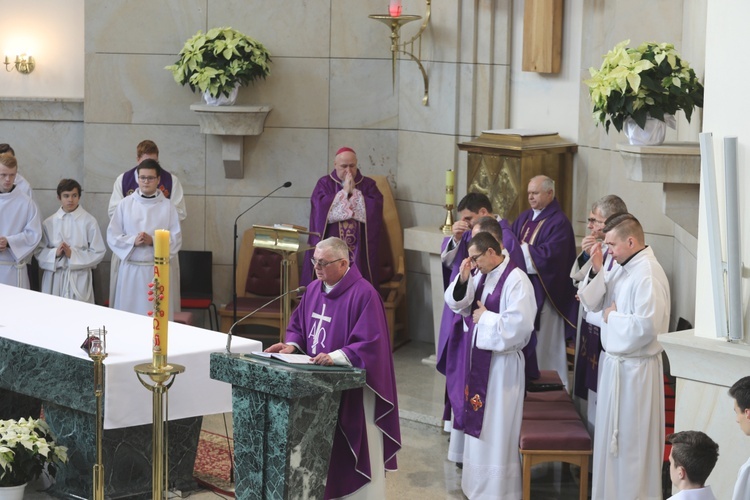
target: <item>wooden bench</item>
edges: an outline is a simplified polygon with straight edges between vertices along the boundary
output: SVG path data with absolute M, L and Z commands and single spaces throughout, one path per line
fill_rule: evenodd
M 525 400 L 519 445 L 519 449 L 522 456 L 523 500 L 530 500 L 531 488 L 531 468 L 535 465 L 548 462 L 563 462 L 580 466 L 580 477 L 579 496 L 580 500 L 586 500 L 588 496 L 588 479 L 590 458 L 592 454 L 592 441 L 585 425 L 578 414 L 568 393 L 562 389 L 544 392 L 528 392 Z M 555 383 L 562 384 L 556 371 L 543 371 L 540 380 L 534 382 L 548 384 Z

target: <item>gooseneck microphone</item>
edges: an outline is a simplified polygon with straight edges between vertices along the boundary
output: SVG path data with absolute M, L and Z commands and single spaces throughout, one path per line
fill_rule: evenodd
M 228 338 L 227 337 L 226 353 L 231 355 L 231 343 L 233 331 L 234 327 L 272 303 L 282 298 L 291 293 L 302 293 L 306 290 L 306 286 L 299 286 L 298 288 L 290 290 L 272 299 L 235 322 L 230 328 L 227 334 Z
M 233 322 L 236 322 L 237 318 L 237 296 L 236 283 L 237 261 L 237 250 L 238 228 L 238 220 L 245 214 L 260 203 L 282 188 L 287 188 L 291 186 L 292 182 L 288 181 L 283 184 L 272 191 L 253 204 L 247 209 L 240 213 L 235 219 L 233 229 L 233 256 L 232 279 L 233 316 L 232 317 Z

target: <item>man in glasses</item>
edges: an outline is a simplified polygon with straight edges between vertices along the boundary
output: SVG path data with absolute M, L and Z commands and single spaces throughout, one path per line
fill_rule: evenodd
M 574 397 L 582 412 L 587 417 L 589 429 L 594 430 L 595 419 L 599 357 L 601 350 L 600 334 L 601 314 L 591 313 L 589 318 L 581 306 L 578 318 L 579 322 L 576 339 L 576 350 L 574 384 Z M 627 213 L 627 207 L 623 200 L 615 195 L 607 195 L 593 203 L 587 222 L 588 233 L 583 239 L 581 244 L 582 250 L 572 267 L 570 276 L 580 289 L 584 286 L 597 274 L 592 268 L 593 261 L 590 257 L 594 246 L 599 246 L 602 251 L 597 254 L 603 256 L 603 262 L 598 264 L 605 272 L 611 270 L 615 263 L 604 242 L 604 231 L 605 221 L 614 214 Z
M 121 261 L 115 284 L 114 308 L 139 314 L 146 314 L 153 309 L 153 304 L 148 299 L 148 285 L 154 278 L 154 234 L 156 229 L 168 229 L 170 233 L 170 290 L 174 291 L 179 290 L 179 272 L 175 272 L 171 264 L 177 261 L 177 255 L 182 243 L 180 222 L 177 210 L 158 188 L 160 180 L 161 168 L 158 162 L 150 158 L 141 162 L 136 168 L 139 186 L 133 194 L 125 198 L 118 204 L 107 230 L 107 241 L 113 253 L 117 255 Z M 173 313 L 179 311 L 179 294 L 170 293 L 169 320 L 173 319 Z
M 467 370 L 463 415 L 465 438 L 463 458 L 462 491 L 469 498 L 518 498 L 522 497 L 521 468 L 518 447 L 523 409 L 525 362 L 522 350 L 532 336 L 537 308 L 533 287 L 526 273 L 511 260 L 499 241 L 488 232 L 479 232 L 470 240 L 467 258 L 462 261 L 459 273 L 445 292 L 445 301 L 452 310 L 466 318 L 468 329 L 465 334 L 471 339 Z
M 311 209 L 309 230 L 322 236 L 310 235 L 307 242 L 314 247 L 322 238 L 337 237 L 347 242 L 352 262 L 359 270 L 365 279 L 377 287 L 380 283 L 378 274 L 380 262 L 378 253 L 383 217 L 383 196 L 373 179 L 365 176 L 360 172 L 356 152 L 348 147 L 342 147 L 336 152 L 333 169 L 329 174 L 319 179 L 311 197 Z M 305 285 L 314 279 L 316 274 L 309 263 L 313 251 L 307 251 L 299 284 Z
M 36 204 L 15 185 L 18 168 L 16 157 L 8 152 L 0 155 L 0 283 L 13 286 L 29 289 L 30 283 L 26 265 L 30 262 L 34 250 L 40 242 L 42 235 L 41 221 Z
M 385 470 L 396 470 L 396 453 L 401 447 L 396 387 L 390 341 L 383 303 L 379 294 L 355 266 L 349 266 L 349 246 L 339 238 L 332 237 L 321 241 L 316 246 L 311 263 L 317 278 L 308 287 L 292 316 L 286 332 L 286 342 L 272 345 L 265 351 L 288 353 L 300 352 L 309 355 L 316 364 L 350 366 L 366 370 L 366 387 L 342 392 L 338 423 L 336 427 L 324 498 L 340 498 L 356 492 L 351 498 L 385 498 Z
M 160 178 L 157 187 L 161 192 L 176 208 L 180 222 L 186 218 L 186 209 L 184 198 L 183 188 L 178 178 L 174 175 L 162 168 Z M 126 197 L 132 194 L 139 186 L 136 166 L 117 176 L 114 183 L 113 190 L 109 203 L 108 213 L 111 220 L 119 203 Z M 143 140 L 137 145 L 136 154 L 136 165 L 147 159 L 159 161 L 159 148 L 152 140 Z M 110 288 L 109 301 L 112 308 L 115 300 L 115 286 L 120 260 L 117 255 L 112 254 L 110 262 Z M 179 263 L 176 259 L 171 271 L 179 276 Z M 175 297 L 179 305 L 179 290 L 174 290 Z

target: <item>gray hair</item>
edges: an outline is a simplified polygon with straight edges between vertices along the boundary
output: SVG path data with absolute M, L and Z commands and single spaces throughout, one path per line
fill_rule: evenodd
M 315 247 L 322 250 L 330 250 L 333 255 L 336 259 L 344 259 L 349 261 L 349 249 L 347 244 L 341 239 L 337 237 L 330 237 L 320 241 Z
M 532 178 L 541 180 L 540 186 L 540 190 L 545 192 L 552 191 L 553 195 L 555 194 L 555 184 L 554 180 L 549 177 L 545 175 L 539 175 Z
M 607 219 L 613 215 L 623 213 L 628 213 L 627 207 L 624 201 L 619 196 L 611 194 L 603 197 L 596 201 L 592 204 L 591 211 L 593 212 L 598 210 L 603 218 Z

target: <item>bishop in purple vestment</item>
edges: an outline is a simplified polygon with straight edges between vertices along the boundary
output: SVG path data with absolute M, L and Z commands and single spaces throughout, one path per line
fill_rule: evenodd
M 343 391 L 326 486 L 325 498 L 339 498 L 366 489 L 370 498 L 385 498 L 385 471 L 397 470 L 396 455 L 401 445 L 396 386 L 390 342 L 384 308 L 380 295 L 355 266 L 349 266 L 349 248 L 342 239 L 328 238 L 318 243 L 314 252 L 314 268 L 318 279 L 310 284 L 299 305 L 293 314 L 286 332 L 286 342 L 273 345 L 266 351 L 288 353 L 301 352 L 310 356 L 316 364 L 350 366 L 366 370 L 366 387 Z
M 505 220 L 500 223 L 503 229 L 503 243 L 514 263 L 527 272 L 534 288 L 538 309 L 535 326 L 538 335 L 537 354 L 540 369 L 557 370 L 563 382 L 567 381 L 567 362 L 565 348 L 565 340 L 574 338 L 577 324 L 578 306 L 575 296 L 576 291 L 569 276 L 569 271 L 576 257 L 575 240 L 572 225 L 554 196 L 554 182 L 547 176 L 536 176 L 529 182 L 528 197 L 531 208 L 521 213 L 510 227 Z
M 334 162 L 334 169 L 330 174 L 319 179 L 311 197 L 311 211 L 309 227 L 310 232 L 320 233 L 321 237 L 309 235 L 308 244 L 315 246 L 322 238 L 337 237 L 345 241 L 349 249 L 350 262 L 358 268 L 364 278 L 377 287 L 379 283 L 379 259 L 378 254 L 383 214 L 383 197 L 373 179 L 364 176 L 358 171 L 356 153 L 350 148 L 344 147 L 338 150 Z M 309 260 L 314 252 L 308 251 L 304 260 L 300 284 L 306 285 L 316 277 Z

